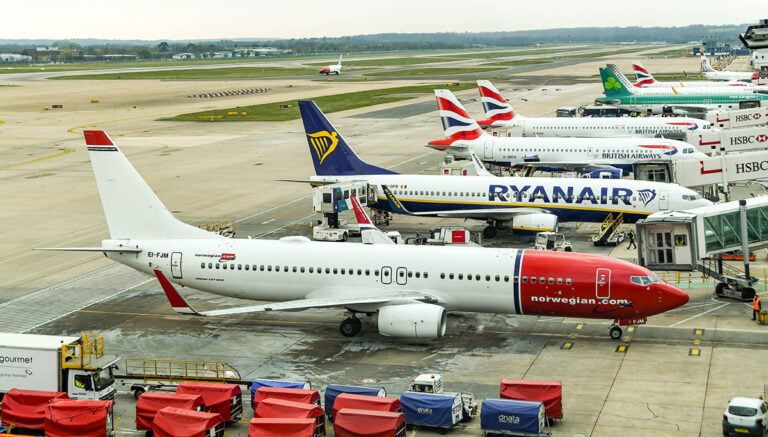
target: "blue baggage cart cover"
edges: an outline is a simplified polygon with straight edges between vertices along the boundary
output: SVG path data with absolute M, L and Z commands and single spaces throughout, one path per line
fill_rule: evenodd
M 343 393 L 347 393 L 360 395 L 377 396 L 385 396 L 386 394 L 384 387 L 376 386 L 354 386 L 332 383 L 326 387 L 324 395 L 324 404 L 326 415 L 331 417 L 333 413 L 333 407 L 336 397 Z
M 292 388 L 301 389 L 309 389 L 309 382 L 302 382 L 282 381 L 263 379 L 257 379 L 252 382 L 251 391 L 251 399 L 255 399 L 255 394 L 258 389 L 262 387 Z
M 404 392 L 400 398 L 402 409 L 407 423 L 448 427 L 453 425 L 452 408 L 457 396 L 409 392 Z
M 536 434 L 541 433 L 539 417 L 544 414 L 543 410 L 544 406 L 543 402 L 521 401 L 515 400 L 487 398 L 482 402 L 481 415 L 481 430 L 486 431 L 505 431 Z

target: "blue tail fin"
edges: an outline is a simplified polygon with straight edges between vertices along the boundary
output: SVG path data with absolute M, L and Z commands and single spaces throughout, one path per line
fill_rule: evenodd
M 326 176 L 363 175 L 372 174 L 395 174 L 395 172 L 365 163 L 359 158 L 313 101 L 299 101 L 299 106 L 311 155 L 317 176 Z

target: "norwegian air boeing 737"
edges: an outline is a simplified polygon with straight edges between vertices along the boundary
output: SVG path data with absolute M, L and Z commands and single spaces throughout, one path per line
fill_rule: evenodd
M 479 125 L 474 121 L 456 97 L 449 90 L 435 89 L 435 94 L 442 123 L 447 138 L 428 142 L 428 146 L 464 158 L 469 158 L 470 149 L 483 161 L 503 166 L 513 166 L 524 165 L 555 169 L 589 170 L 611 168 L 631 171 L 634 164 L 645 161 L 670 161 L 708 158 L 705 154 L 696 150 L 692 145 L 679 141 L 659 138 L 578 138 L 542 137 L 496 137 L 483 132 Z
M 621 325 L 645 323 L 647 317 L 681 306 L 689 300 L 687 294 L 670 284 L 663 282 L 649 270 L 625 261 L 594 255 L 510 249 L 490 249 L 478 247 L 448 248 L 436 246 L 313 242 L 305 237 L 286 237 L 279 240 L 236 239 L 226 238 L 181 222 L 169 212 L 110 138 L 103 131 L 85 131 L 85 136 L 110 235 L 99 247 L 53 249 L 101 252 L 109 258 L 157 277 L 174 310 L 187 315 L 211 316 L 330 307 L 347 308 L 353 315 L 342 322 L 340 332 L 350 337 L 361 332 L 362 324 L 356 313 L 378 314 L 378 331 L 383 335 L 412 338 L 437 338 L 446 334 L 447 311 L 456 311 L 577 317 L 615 320 L 610 332 L 612 338 L 621 338 Z M 198 311 L 189 306 L 174 284 L 220 295 L 271 302 L 266 304 L 204 311 Z
M 559 221 L 601 222 L 610 214 L 622 214 L 625 222 L 632 223 L 654 212 L 668 210 L 683 210 L 712 204 L 692 190 L 673 184 L 631 180 L 575 178 L 524 178 L 518 177 L 423 175 L 401 174 L 369 164 L 360 159 L 313 101 L 298 101 L 316 174 L 308 179 L 314 184 L 324 184 L 345 181 L 365 181 L 377 187 L 379 199 L 374 208 L 391 212 L 415 215 L 441 217 L 468 218 L 486 221 L 489 225 L 484 232 L 485 238 L 493 238 L 499 229 L 509 229 L 519 233 L 532 233 L 556 229 Z M 451 138 L 471 138 L 475 131 L 467 131 L 463 122 L 457 120 Z M 392 196 L 385 195 L 385 186 L 391 190 Z
M 701 59 L 701 71 L 705 78 L 710 80 L 729 81 L 733 80 L 742 81 L 751 81 L 759 79 L 759 73 L 757 72 L 720 71 L 714 69 L 709 62 L 706 56 L 702 54 Z
M 684 138 L 688 132 L 711 129 L 711 123 L 699 119 L 683 117 L 672 119 L 665 117 L 555 117 L 533 118 L 525 117 L 517 113 L 491 82 L 486 80 L 477 81 L 486 120 L 476 122 L 482 127 L 499 128 L 507 128 L 508 135 L 528 137 L 665 137 Z
M 340 55 L 338 63 L 334 65 L 323 66 L 319 72 L 319 74 L 324 75 L 322 74 L 329 75 L 333 73 L 337 75 L 339 75 L 342 69 L 342 59 L 343 55 Z

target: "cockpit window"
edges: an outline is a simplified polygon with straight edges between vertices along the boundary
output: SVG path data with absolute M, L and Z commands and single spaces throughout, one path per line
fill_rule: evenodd
M 683 196 L 682 194 L 682 199 L 688 201 L 694 201 L 702 199 L 702 196 L 701 196 L 697 194 L 684 194 Z
M 652 274 L 648 276 L 631 276 L 630 279 L 631 282 L 638 285 L 645 286 L 658 282 L 661 282 L 661 280 L 656 274 Z

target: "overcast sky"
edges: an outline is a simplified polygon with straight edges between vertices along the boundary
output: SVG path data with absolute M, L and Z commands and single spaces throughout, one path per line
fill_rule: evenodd
M 677 0 L 669 1 L 647 0 L 335 0 L 129 0 L 7 0 L 3 5 L 0 39 L 55 39 L 78 38 L 167 40 L 190 39 L 329 37 L 390 32 L 453 32 L 504 31 L 572 27 L 609 26 L 685 26 L 691 24 L 727 24 L 754 23 L 761 18 L 768 18 L 767 0 L 732 0 L 724 3 L 707 0 Z

